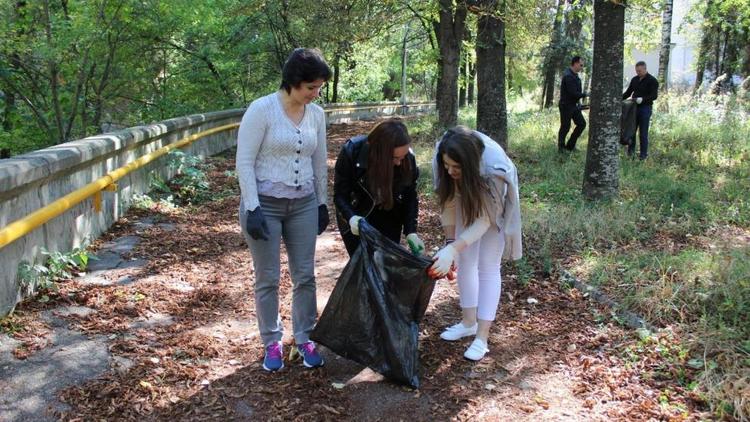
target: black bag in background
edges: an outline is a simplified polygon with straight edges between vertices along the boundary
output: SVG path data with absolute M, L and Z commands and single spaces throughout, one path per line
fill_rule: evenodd
M 310 338 L 341 356 L 366 366 L 392 380 L 419 388 L 418 374 L 419 368 L 418 349 L 419 323 L 427 308 L 435 283 L 425 272 L 432 262 L 427 258 L 415 256 L 377 231 L 362 219 L 360 223 L 360 245 L 344 269 Z
M 620 145 L 629 145 L 631 138 L 636 134 L 636 118 L 637 106 L 634 100 L 627 99 L 622 101 L 621 130 Z

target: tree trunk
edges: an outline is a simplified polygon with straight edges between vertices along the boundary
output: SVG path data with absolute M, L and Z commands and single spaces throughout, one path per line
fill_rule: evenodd
M 2 127 L 3 131 L 9 132 L 13 129 L 12 118 L 13 113 L 15 110 L 15 93 L 11 92 L 8 90 L 3 93 L 5 94 Z
M 513 73 L 514 65 L 512 53 L 509 53 L 507 47 L 505 52 L 507 60 L 506 71 L 506 94 L 509 90 L 511 92 L 515 92 L 514 90 L 515 88 L 513 84 Z
M 507 149 L 507 118 L 505 88 L 505 32 L 500 7 L 504 7 L 504 0 L 485 0 L 480 4 L 483 10 L 478 19 L 478 27 L 476 48 L 477 64 L 477 130 L 486 134 L 500 144 L 503 148 Z
M 712 28 L 709 22 L 710 10 L 712 6 L 712 0 L 708 0 L 703 16 L 702 35 L 696 66 L 696 78 L 693 93 L 696 94 L 702 85 L 707 63 L 708 56 L 711 46 L 711 34 Z
M 558 0 L 558 3 L 552 28 L 552 33 L 545 60 L 544 70 L 543 93 L 543 108 L 548 108 L 552 107 L 554 100 L 555 85 L 559 59 L 560 44 L 562 32 L 561 30 L 563 13 L 565 0 Z
M 335 104 L 338 100 L 338 87 L 340 76 L 340 56 L 337 54 L 334 58 L 333 69 L 334 67 L 333 80 L 333 92 L 331 102 Z
M 671 47 L 671 34 L 672 22 L 673 0 L 665 0 L 662 18 L 662 27 L 661 46 L 659 58 L 659 64 L 658 75 L 660 87 L 662 92 L 668 92 L 669 74 L 669 66 Z
M 475 97 L 474 93 L 475 93 L 476 66 L 474 63 L 470 63 L 468 75 L 467 99 L 468 105 L 473 105 L 475 101 L 474 102 Z
M 624 5 L 606 0 L 594 0 L 594 34 L 592 83 L 589 138 L 582 192 L 586 199 L 593 200 L 611 198 L 618 194 L 618 185 L 619 159 L 618 152 L 620 133 L 621 99 L 623 71 L 624 23 Z
M 48 59 L 47 62 L 50 87 L 56 132 L 53 138 L 50 139 L 52 144 L 58 144 L 64 142 L 63 125 L 63 119 L 59 91 L 59 69 L 55 59 Z M 43 5 L 43 9 L 45 21 L 45 32 L 48 48 L 54 49 L 53 45 L 52 22 L 49 7 L 49 2 L 45 1 Z
M 558 70 L 562 71 L 570 65 L 570 60 L 574 54 L 583 53 L 581 50 L 581 34 L 585 17 L 585 9 L 588 0 L 568 0 L 570 7 L 566 10 L 564 22 L 565 32 L 565 36 L 562 45 L 561 52 L 559 56 Z
M 464 59 L 460 66 L 460 76 L 459 99 L 459 108 L 463 108 L 467 106 L 467 101 L 466 97 L 468 84 L 468 70 L 467 72 L 469 57 L 468 59 L 468 54 L 463 54 Z
M 437 36 L 440 53 L 439 64 L 439 79 L 437 87 L 436 98 L 438 117 L 438 124 L 443 127 L 456 126 L 458 113 L 458 78 L 461 48 L 461 44 L 464 37 L 465 23 L 467 11 L 466 4 L 461 0 L 454 8 L 452 0 L 440 0 L 439 22 L 437 24 Z

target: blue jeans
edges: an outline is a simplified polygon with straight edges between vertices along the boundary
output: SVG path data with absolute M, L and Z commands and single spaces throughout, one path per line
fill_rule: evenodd
M 636 112 L 636 123 L 640 144 L 640 148 L 639 159 L 645 159 L 648 155 L 648 135 L 650 120 L 652 113 L 652 105 L 638 105 Z M 635 152 L 635 133 L 628 144 L 628 155 L 632 156 Z
M 265 346 L 282 339 L 283 327 L 279 312 L 280 248 L 282 238 L 287 249 L 288 265 L 293 287 L 292 292 L 292 321 L 295 343 L 300 344 L 309 341 L 309 335 L 315 325 L 317 316 L 316 289 L 314 270 L 314 261 L 318 224 L 318 202 L 314 193 L 304 198 L 294 199 L 278 198 L 260 195 L 259 200 L 269 231 L 269 240 L 254 240 L 245 231 L 245 218 L 244 201 L 241 201 L 239 216 L 243 234 L 251 252 L 255 273 L 255 283 L 254 287 L 256 315 L 262 341 Z

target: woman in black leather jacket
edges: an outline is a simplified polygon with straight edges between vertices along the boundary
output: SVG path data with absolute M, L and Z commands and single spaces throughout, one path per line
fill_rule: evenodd
M 409 148 L 411 140 L 406 127 L 400 119 L 389 119 L 377 124 L 368 135 L 359 135 L 347 141 L 342 147 L 335 165 L 334 190 L 334 201 L 338 226 L 348 252 L 351 257 L 359 245 L 359 221 L 363 218 L 388 238 L 399 244 L 402 231 L 414 253 L 418 254 L 424 251 L 424 244 L 417 234 L 418 199 L 416 189 L 416 183 L 419 173 L 414 155 Z

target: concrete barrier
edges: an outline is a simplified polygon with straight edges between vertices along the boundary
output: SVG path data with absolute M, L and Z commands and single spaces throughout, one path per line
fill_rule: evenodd
M 6 159 L 0 160 L 0 229 L 9 224 L 110 172 L 142 156 L 193 134 L 240 121 L 245 109 L 234 109 L 171 119 L 157 123 L 90 137 Z M 22 298 L 18 277 L 18 267 L 21 262 L 38 263 L 43 260 L 42 249 L 65 252 L 97 238 L 128 210 L 134 195 L 147 192 L 150 187 L 150 173 L 155 173 L 165 179 L 173 177 L 161 158 L 117 181 L 117 192 L 102 192 L 102 211 L 95 212 L 91 197 L 0 250 L 0 316 L 6 315 Z M 324 106 L 329 124 L 371 118 L 379 115 L 408 114 L 434 110 L 434 103 L 414 103 L 404 107 L 397 102 L 334 104 Z M 200 139 L 183 150 L 187 153 L 204 157 L 217 154 L 236 145 L 237 129 L 219 133 Z

